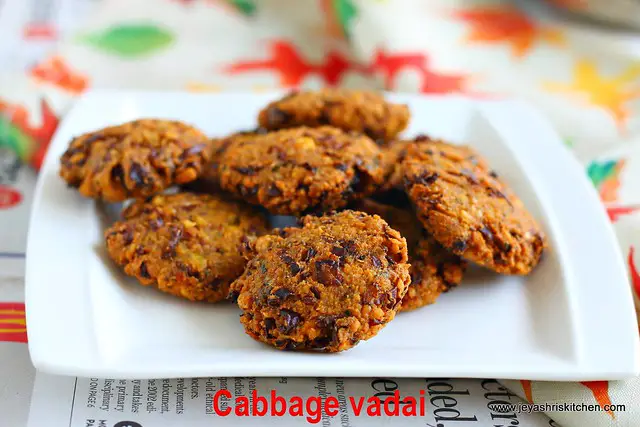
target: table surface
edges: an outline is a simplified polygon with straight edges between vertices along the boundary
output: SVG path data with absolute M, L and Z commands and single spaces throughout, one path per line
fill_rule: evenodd
M 59 44 L 76 31 L 84 22 L 83 18 L 95 5 L 109 3 L 104 0 L 58 0 L 54 2 L 46 0 L 0 1 L 0 98 L 15 94 L 14 84 L 2 84 L 8 82 L 20 82 L 18 92 L 24 88 L 29 89 L 31 82 L 25 83 L 22 74 L 34 64 L 58 49 Z M 518 80 L 518 76 L 512 74 L 504 78 L 504 82 L 513 81 L 517 88 L 506 85 L 507 90 L 521 91 L 520 96 L 527 96 L 531 95 L 530 99 L 545 107 L 559 129 L 572 145 L 577 156 L 597 177 L 591 179 L 601 179 L 602 183 L 599 190 L 604 198 L 620 184 L 615 175 L 626 161 L 626 182 L 638 182 L 636 178 L 640 177 L 640 169 L 637 165 L 633 142 L 637 142 L 637 136 L 633 141 L 634 131 L 638 130 L 636 119 L 630 121 L 629 133 L 619 135 L 623 144 L 607 146 L 598 146 L 593 142 L 601 142 L 607 138 L 607 126 L 600 126 L 602 122 L 602 115 L 591 115 L 595 120 L 584 120 L 580 114 L 586 111 L 579 108 L 579 104 L 571 103 L 564 104 L 544 103 L 540 92 L 525 93 L 530 82 L 526 79 Z M 35 373 L 29 359 L 27 345 L 23 343 L 7 342 L 0 339 L 0 427 L 5 425 L 19 427 L 26 424 Z M 517 390 L 522 395 L 523 389 L 538 402 L 544 399 L 556 399 L 567 394 L 578 400 L 595 402 L 594 397 L 598 399 L 611 396 L 614 401 L 633 401 L 629 393 L 640 391 L 640 381 L 636 379 L 625 383 L 582 384 L 536 383 L 525 380 L 502 383 L 512 390 Z M 613 59 L 605 65 L 612 65 L 613 69 L 602 73 L 603 85 L 608 71 L 613 73 L 620 72 L 621 80 L 625 74 L 617 68 L 631 57 L 640 57 L 640 38 L 633 33 L 618 33 L 613 43 L 611 37 L 602 38 L 589 36 L 589 26 L 576 30 L 573 34 L 577 39 L 583 36 L 587 46 L 577 46 L 592 56 Z M 388 25 L 394 17 L 386 17 L 388 21 L 376 22 L 376 15 L 370 15 L 373 19 L 368 23 L 382 24 L 381 30 L 375 33 L 367 33 L 365 26 L 352 29 L 357 32 L 351 36 L 356 40 L 367 41 L 359 48 L 366 48 L 369 38 L 373 39 L 380 35 L 388 35 L 387 39 L 390 51 L 402 52 L 409 45 L 404 44 L 405 39 L 394 32 L 386 33 L 390 30 Z M 640 234 L 640 215 L 627 215 L 615 224 L 622 247 L 627 251 L 630 265 L 633 269 L 633 245 L 637 245 Z M 23 280 L 20 274 L 11 273 L 13 277 L 1 277 L 7 274 L 8 270 L 0 261 L 0 302 L 23 302 Z M 237 51 L 248 57 L 262 58 L 265 54 L 264 50 L 260 50 L 249 42 L 249 33 L 239 33 L 241 43 L 233 45 L 234 37 L 225 38 L 225 45 L 229 42 L 229 46 L 215 46 L 215 57 L 232 58 L 227 53 Z M 454 55 L 456 51 L 469 52 L 468 47 L 456 44 L 456 49 L 449 48 L 445 45 L 433 47 L 430 66 L 449 72 L 455 72 L 455 65 L 459 63 Z M 614 219 L 635 209 L 640 205 L 640 197 L 627 186 L 618 192 L 619 199 L 615 200 L 616 206 L 610 204 L 609 215 Z M 11 230 L 13 234 L 23 233 L 26 238 L 26 213 L 21 220 L 2 221 L 3 212 L 0 208 L 0 251 L 2 253 L 3 231 Z M 543 16 L 548 10 L 540 7 L 542 2 L 523 0 L 513 0 L 518 2 L 534 16 Z M 559 51 L 541 50 L 527 58 L 515 60 L 514 70 L 531 59 L 539 61 L 542 57 L 553 58 Z M 473 46 L 472 58 L 474 53 L 486 48 L 485 52 L 480 55 L 495 59 L 502 58 L 491 45 L 480 42 Z M 123 16 L 120 11 L 111 10 L 99 17 L 101 25 L 117 22 Z M 572 418 L 572 423 L 566 422 L 565 414 L 558 414 L 557 420 L 563 420 L 563 426 L 592 424 L 589 418 Z M 162 6 L 167 9 L 183 4 L 187 12 L 191 2 L 186 0 L 168 1 Z M 109 67 L 103 67 L 101 61 L 107 61 L 108 55 L 96 56 L 97 70 L 91 70 L 98 76 L 101 69 L 111 72 Z M 163 18 L 168 22 L 176 15 L 176 23 L 184 23 L 189 12 L 168 15 Z M 592 93 L 594 103 L 599 102 L 606 107 L 609 99 L 606 94 Z M 204 33 L 210 29 L 195 19 L 193 35 Z M 535 42 L 535 48 L 544 49 L 554 44 L 544 42 L 545 32 L 542 39 Z M 251 87 L 255 82 L 249 73 L 243 83 L 245 88 Z M 446 0 L 443 4 L 470 5 L 472 0 L 458 2 Z M 566 65 L 552 65 L 547 66 L 562 74 Z M 183 41 L 182 46 L 199 47 L 198 39 L 192 43 Z M 455 32 L 443 36 L 444 43 L 450 43 Z M 214 66 L 208 65 L 202 75 L 209 77 Z M 640 420 L 638 409 L 626 419 Z M 219 82 L 215 81 L 210 85 L 202 84 L 196 87 L 216 88 Z M 610 419 L 606 416 L 599 420 L 597 425 L 606 425 Z M 423 27 L 441 28 L 436 23 L 431 22 Z M 384 8 L 386 2 L 374 2 L 376 7 Z M 72 58 L 78 49 L 65 52 Z M 24 186 L 27 193 L 34 179 L 32 174 L 30 184 Z M 272 34 L 267 31 L 265 35 L 280 35 L 279 29 Z M 30 96 L 23 97 L 21 92 L 16 98 L 20 101 Z M 581 64 L 589 71 L 589 63 L 585 62 Z M 144 82 L 133 80 L 133 84 L 146 83 L 147 75 Z M 233 80 L 230 76 L 224 75 L 225 81 Z M 629 110 L 635 109 L 635 104 L 629 104 Z M 604 174 L 612 171 L 610 180 Z M 88 65 L 75 57 L 79 64 Z M 130 3 L 141 4 L 145 2 L 138 1 Z M 238 76 L 237 82 L 246 76 Z M 636 263 L 640 262 L 640 258 L 636 255 Z M 523 76 L 532 71 L 527 69 Z M 145 10 L 145 16 L 152 15 Z M 630 68 L 629 73 L 634 74 L 634 70 Z M 18 79 L 13 79 L 14 75 L 19 75 Z M 417 34 L 417 38 L 426 36 Z M 554 97 L 553 102 L 560 101 Z M 15 269 L 20 273 L 21 267 Z M 171 66 L 163 68 L 171 70 Z M 630 150 L 629 154 L 623 151 Z

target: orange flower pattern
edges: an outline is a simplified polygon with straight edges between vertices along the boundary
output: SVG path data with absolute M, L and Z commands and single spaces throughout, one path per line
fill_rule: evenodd
M 564 37 L 561 31 L 540 25 L 513 6 L 499 6 L 476 8 L 457 11 L 454 16 L 469 24 L 470 29 L 467 38 L 468 43 L 507 43 L 511 48 L 513 55 L 517 58 L 525 56 L 537 41 L 543 41 L 556 46 L 561 45 L 564 41 Z
M 631 207 L 623 206 L 614 206 L 612 207 L 607 207 L 607 213 L 611 222 L 615 223 L 621 216 L 627 215 L 639 211 L 640 207 L 636 207 L 632 206 Z
M 620 186 L 620 175 L 625 166 L 626 162 L 625 159 L 616 159 L 618 160 L 596 161 L 591 162 L 587 167 L 587 174 L 598 191 L 603 202 L 608 203 L 616 202 L 618 198 L 618 190 Z
M 611 399 L 608 392 L 608 381 L 591 381 L 589 382 L 581 382 L 581 384 L 590 389 L 593 394 L 596 401 L 600 407 L 604 407 L 606 405 L 611 405 Z M 609 410 L 605 411 L 611 416 L 611 418 L 615 419 L 615 415 L 613 411 Z
M 59 120 L 46 100 L 42 99 L 40 105 L 39 117 L 33 117 L 25 107 L 8 103 L 0 99 L 0 146 L 5 145 L 17 152 L 22 161 L 27 163 L 39 170 L 49 143 L 58 125 Z M 33 126 L 32 122 L 38 122 L 37 126 Z
M 529 380 L 520 380 L 526 400 L 530 403 L 533 403 L 532 388 L 531 381 Z
M 422 93 L 430 93 L 441 94 L 455 92 L 467 92 L 465 87 L 469 77 L 462 74 L 449 74 L 437 71 L 432 68 L 428 56 L 421 52 L 404 52 L 390 53 L 378 48 L 368 64 L 363 64 L 353 61 L 338 51 L 328 51 L 320 62 L 309 61 L 301 55 L 296 46 L 286 40 L 275 40 L 269 43 L 269 56 L 265 59 L 238 61 L 225 67 L 224 71 L 232 75 L 241 73 L 263 71 L 270 71 L 277 75 L 281 86 L 286 87 L 299 87 L 308 76 L 319 76 L 327 86 L 335 86 L 340 84 L 345 74 L 349 72 L 354 72 L 369 77 L 380 75 L 383 79 L 385 89 L 393 89 L 395 77 L 401 72 L 410 69 L 420 74 L 421 82 L 419 89 Z
M 588 7 L 588 0 L 546 0 L 555 6 L 574 10 L 582 10 Z
M 88 86 L 88 78 L 78 72 L 72 70 L 60 56 L 55 56 L 38 65 L 31 69 L 30 75 L 35 79 L 42 82 L 50 83 L 58 87 L 74 94 L 78 94 L 84 91 Z

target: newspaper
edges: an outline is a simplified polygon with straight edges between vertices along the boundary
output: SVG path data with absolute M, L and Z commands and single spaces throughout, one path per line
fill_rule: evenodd
M 498 405 L 523 402 L 495 380 L 452 379 L 328 378 L 260 378 L 256 377 L 128 380 L 62 377 L 37 373 L 28 426 L 111 427 L 214 426 L 291 426 L 308 425 L 348 427 L 371 426 L 489 427 L 516 426 L 524 427 L 559 426 L 542 413 L 520 413 L 499 411 Z

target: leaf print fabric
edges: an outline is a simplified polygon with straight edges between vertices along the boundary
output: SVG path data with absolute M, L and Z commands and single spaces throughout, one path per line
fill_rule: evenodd
M 570 26 L 543 14 L 534 15 L 519 6 L 522 2 L 503 0 L 313 0 L 301 1 L 259 0 L 103 0 L 103 5 L 78 33 L 62 41 L 56 52 L 25 70 L 24 74 L 6 81 L 23 83 L 0 86 L 0 147 L 16 151 L 25 161 L 38 168 L 58 122 L 77 97 L 90 88 L 110 88 L 204 92 L 284 90 L 338 86 L 421 93 L 435 96 L 460 95 L 484 99 L 518 98 L 535 106 L 554 124 L 566 146 L 584 166 L 585 175 L 592 181 L 614 226 L 626 264 L 635 301 L 640 306 L 640 168 L 640 55 L 615 35 L 595 28 Z M 550 413 L 556 424 L 565 427 L 640 426 L 640 409 L 636 403 L 640 390 L 640 380 L 551 383 L 525 379 L 499 381 L 512 392 L 532 403 L 563 401 L 592 404 L 627 403 L 627 412 Z M 594 2 L 575 0 L 545 0 L 562 6 L 588 11 Z
M 125 23 L 108 28 L 104 30 L 83 36 L 82 40 L 86 43 L 93 46 L 97 49 L 122 57 L 129 58 L 133 58 L 151 54 L 166 47 L 172 43 L 173 39 L 173 35 L 165 29 L 159 26 L 148 24 Z

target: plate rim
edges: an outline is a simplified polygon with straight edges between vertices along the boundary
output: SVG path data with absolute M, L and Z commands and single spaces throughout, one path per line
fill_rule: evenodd
M 629 326 L 608 323 L 620 333 L 626 327 L 631 334 L 635 330 L 635 340 L 631 345 L 631 352 L 606 362 L 581 359 L 579 364 L 565 373 L 556 372 L 548 373 L 534 369 L 524 375 L 517 373 L 519 364 L 497 370 L 483 370 L 476 367 L 468 371 L 458 368 L 459 377 L 494 377 L 520 379 L 525 376 L 529 379 L 552 380 L 584 380 L 607 379 L 618 379 L 631 377 L 640 373 L 640 346 L 635 326 L 635 312 L 632 293 L 622 255 L 615 233 L 594 188 L 583 174 L 582 179 L 590 200 L 586 201 L 604 222 L 603 233 L 607 235 L 608 243 L 618 261 L 619 272 L 625 276 L 625 289 L 615 290 L 627 307 L 616 310 L 631 321 Z M 33 364 L 39 370 L 54 374 L 88 376 L 106 376 L 134 378 L 167 377 L 165 373 L 146 372 L 139 369 L 132 371 L 103 364 L 89 365 L 91 351 L 85 357 L 85 365 L 79 364 L 78 359 L 61 361 L 48 359 L 42 346 L 38 345 L 39 337 L 44 331 L 37 321 L 37 284 L 30 279 L 34 261 L 29 262 L 35 245 L 31 226 L 28 235 L 25 281 L 25 299 L 29 350 Z M 535 123 L 537 129 L 536 136 L 543 135 L 542 141 L 552 153 L 571 166 L 566 168 L 574 173 L 583 169 L 575 157 L 565 146 L 551 125 L 539 112 L 523 101 L 510 99 L 490 100 L 481 100 L 469 98 L 460 95 L 430 96 L 419 94 L 386 93 L 390 99 L 407 98 L 440 101 L 447 99 L 465 100 L 471 109 L 474 105 L 494 120 L 500 121 L 501 111 L 508 107 L 511 111 L 510 122 L 515 117 L 520 121 Z M 276 97 L 287 91 L 276 91 L 258 94 L 247 92 L 202 93 L 143 91 L 115 91 L 93 90 L 85 93 L 65 116 L 56 131 L 51 143 L 55 144 L 74 127 L 77 113 L 83 108 L 93 108 L 105 98 L 132 99 L 150 99 L 154 97 L 182 97 L 185 101 L 191 98 L 217 98 L 229 96 Z M 173 371 L 172 376 L 242 375 L 271 376 L 309 376 L 309 372 L 296 374 L 263 367 L 244 367 L 241 372 L 227 366 L 212 374 L 212 366 L 195 369 L 167 369 L 163 372 Z M 30 225 L 35 223 L 43 196 L 44 178 L 52 169 L 57 171 L 57 157 L 51 149 L 47 154 L 37 182 L 30 217 Z M 407 372 L 406 367 L 395 367 L 386 371 L 391 376 L 406 377 L 435 376 L 429 369 Z M 584 347 L 586 339 L 588 347 L 609 345 L 604 336 L 584 334 L 579 336 Z M 372 376 L 356 368 L 353 372 L 320 372 L 319 375 L 334 376 Z M 578 313 L 583 313 L 582 308 L 578 308 Z M 383 371 L 372 374 L 379 376 Z

